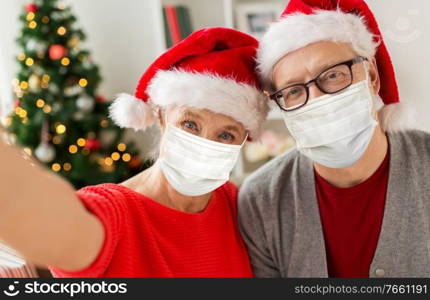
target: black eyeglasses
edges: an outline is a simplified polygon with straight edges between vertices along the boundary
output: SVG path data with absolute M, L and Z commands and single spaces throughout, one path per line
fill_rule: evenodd
M 351 85 L 353 81 L 352 65 L 368 59 L 360 56 L 353 59 L 339 63 L 328 68 L 321 72 L 313 79 L 305 83 L 289 85 L 269 95 L 270 99 L 274 100 L 281 109 L 285 111 L 292 111 L 303 107 L 309 101 L 309 84 L 314 82 L 320 91 L 326 94 L 333 94 L 341 91 Z

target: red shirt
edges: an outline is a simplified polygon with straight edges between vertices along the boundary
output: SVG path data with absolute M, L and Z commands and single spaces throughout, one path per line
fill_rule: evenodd
M 232 183 L 228 182 L 215 191 L 205 210 L 200 213 L 186 213 L 165 206 L 133 190 L 121 185 L 109 183 L 86 187 L 77 191 L 77 195 L 88 209 L 100 219 L 105 229 L 105 241 L 97 258 L 90 266 L 83 270 L 75 272 L 67 272 L 57 268 L 49 267 L 55 277 L 253 277 L 247 252 L 237 227 L 236 209 L 237 189 Z
M 364 182 L 349 188 L 338 188 L 332 185 L 315 172 L 316 190 L 325 241 L 329 277 L 369 277 L 369 271 L 375 252 L 381 228 L 384 212 L 385 202 L 388 184 L 389 170 L 389 152 L 374 174 Z

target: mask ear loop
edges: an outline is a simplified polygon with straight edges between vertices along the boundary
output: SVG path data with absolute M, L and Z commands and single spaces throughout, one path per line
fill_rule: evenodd
M 241 149 L 242 148 L 247 140 L 249 135 L 248 131 L 246 131 L 246 135 L 243 141 L 240 145 Z
M 370 105 L 371 115 L 375 122 L 379 123 L 378 118 L 378 112 L 376 108 L 376 102 L 373 96 L 374 95 L 372 91 L 371 90 L 371 86 L 369 80 L 370 78 L 369 73 L 369 69 L 367 65 L 368 61 L 366 61 L 368 60 L 364 61 L 364 67 L 366 75 L 366 85 L 369 90 L 369 95 L 371 96 L 369 100 L 371 102 Z M 371 112 L 375 112 L 375 114 L 373 113 Z
M 369 73 L 369 69 L 367 65 L 368 61 L 366 60 L 364 60 L 363 63 L 365 71 L 366 77 L 366 79 L 365 79 L 368 84 L 370 85 L 369 82 L 369 77 L 370 79 Z

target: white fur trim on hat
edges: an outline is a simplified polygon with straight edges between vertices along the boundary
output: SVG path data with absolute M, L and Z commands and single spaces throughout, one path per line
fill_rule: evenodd
M 375 55 L 378 44 L 373 40 L 374 36 L 367 28 L 364 18 L 351 13 L 344 13 L 339 10 L 335 11 L 317 10 L 314 14 L 308 15 L 301 13 L 292 14 L 287 16 L 272 24 L 262 38 L 260 44 L 257 55 L 258 69 L 266 87 L 270 87 L 270 82 L 272 78 L 272 72 L 275 65 L 280 59 L 290 52 L 306 46 L 312 43 L 320 41 L 347 42 L 351 44 L 354 51 L 359 55 L 366 57 L 371 57 Z
M 152 108 L 150 104 L 134 97 L 134 96 L 127 94 L 123 93 L 118 95 L 114 101 L 109 107 L 109 117 L 113 120 L 115 124 L 123 128 L 133 128 L 135 131 L 146 128 L 154 123 L 156 119 Z
M 194 107 L 200 109 L 207 109 L 231 117 L 242 124 L 249 132 L 250 137 L 257 139 L 260 134 L 261 126 L 266 119 L 269 108 L 266 96 L 257 88 L 249 84 L 237 82 L 233 79 L 223 77 L 208 73 L 193 73 L 175 69 L 166 71 L 160 70 L 151 81 L 146 91 L 152 103 L 159 106 L 165 107 L 171 104 Z
M 385 132 L 390 132 L 403 131 L 414 127 L 414 123 L 415 111 L 411 109 L 412 108 L 404 103 L 397 102 L 392 104 L 384 105 L 378 110 L 378 116 L 380 124 L 382 128 Z

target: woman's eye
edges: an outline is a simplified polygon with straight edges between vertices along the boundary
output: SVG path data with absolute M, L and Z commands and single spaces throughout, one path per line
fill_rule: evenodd
M 225 132 L 221 134 L 220 137 L 223 140 L 230 141 L 234 140 L 234 136 L 231 134 L 227 132 Z
M 195 122 L 189 121 L 185 121 L 184 120 L 183 125 L 186 129 L 193 130 L 197 130 L 197 126 Z

